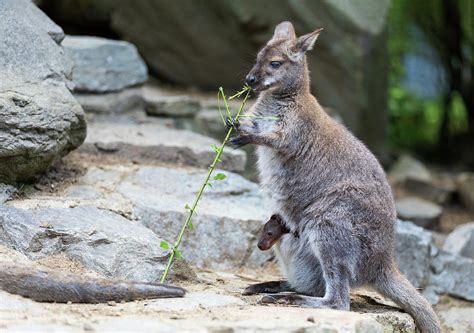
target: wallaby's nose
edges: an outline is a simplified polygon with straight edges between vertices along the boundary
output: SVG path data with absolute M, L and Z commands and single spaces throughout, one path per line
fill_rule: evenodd
M 250 74 L 246 76 L 246 81 L 249 86 L 251 86 L 256 83 L 257 79 L 256 79 L 255 75 L 252 75 Z

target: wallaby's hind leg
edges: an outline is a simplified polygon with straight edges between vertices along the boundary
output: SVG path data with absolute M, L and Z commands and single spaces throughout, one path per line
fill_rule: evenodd
M 329 308 L 343 310 L 349 310 L 350 306 L 349 287 L 349 280 L 345 277 L 344 268 L 339 272 L 333 270 L 333 276 L 325 276 L 326 286 L 326 292 L 324 297 L 318 297 L 290 294 L 291 295 L 279 294 L 270 294 L 262 297 L 261 302 L 266 304 L 271 303 L 276 303 L 292 305 L 296 305 L 304 307 L 321 308 Z
M 291 287 L 287 281 L 269 281 L 267 282 L 259 283 L 250 285 L 244 290 L 243 295 L 250 295 L 264 293 L 275 293 L 292 291 Z

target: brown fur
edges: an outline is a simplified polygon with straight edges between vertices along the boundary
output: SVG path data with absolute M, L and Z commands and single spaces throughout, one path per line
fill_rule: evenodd
M 278 242 L 283 235 L 289 232 L 279 215 L 272 215 L 269 221 L 267 221 L 263 228 L 257 245 L 260 250 L 265 251 L 270 249 L 277 242 Z
M 288 277 L 289 286 L 298 291 L 310 284 L 314 290 L 306 292 L 309 296 L 275 294 L 264 297 L 263 302 L 280 302 L 304 306 L 323 308 L 349 309 L 349 288 L 370 284 L 383 294 L 394 300 L 414 317 L 422 332 L 441 332 L 439 320 L 429 304 L 398 271 L 393 259 L 396 216 L 393 197 L 382 168 L 372 153 L 343 126 L 337 123 L 326 114 L 310 91 L 309 78 L 305 52 L 311 49 L 321 30 L 297 38 L 290 22 L 283 22 L 277 26 L 273 37 L 257 56 L 257 61 L 247 77 L 247 81 L 255 91 L 261 92 L 259 98 L 249 112 L 249 117 L 237 125 L 238 135 L 230 141 L 235 145 L 256 144 L 261 186 L 272 204 L 271 211 L 281 215 L 288 229 L 299 234 L 299 239 L 286 234 L 276 248 Z M 278 117 L 278 121 L 268 121 L 269 117 Z M 260 283 L 258 290 L 266 290 Z M 283 289 L 288 289 L 286 284 L 282 284 Z

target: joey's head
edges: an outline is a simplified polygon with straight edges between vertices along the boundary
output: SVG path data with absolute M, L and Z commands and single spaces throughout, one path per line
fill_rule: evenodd
M 273 36 L 262 49 L 258 52 L 256 63 L 246 77 L 246 82 L 253 90 L 258 91 L 271 90 L 277 93 L 286 93 L 295 91 L 304 85 L 308 83 L 307 69 L 305 55 L 307 51 L 311 50 L 322 29 L 319 29 L 311 33 L 298 37 L 296 35 L 293 26 L 290 22 L 282 22 L 276 26 Z
M 279 215 L 272 215 L 270 219 L 264 226 L 260 237 L 258 243 L 258 248 L 263 251 L 268 250 L 280 239 L 282 235 L 289 232 L 289 231 L 285 226 Z

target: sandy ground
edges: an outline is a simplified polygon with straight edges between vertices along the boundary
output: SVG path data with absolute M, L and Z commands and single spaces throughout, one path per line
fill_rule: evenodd
M 359 326 L 377 324 L 374 319 L 397 327 L 397 332 L 414 332 L 413 321 L 390 301 L 367 289 L 356 290 L 351 296 L 351 313 L 329 310 L 305 309 L 279 305 L 259 305 L 260 296 L 242 296 L 242 290 L 251 283 L 280 279 L 280 275 L 275 264 L 271 263 L 264 268 L 256 270 L 244 268 L 230 271 L 196 270 L 188 275 L 189 279 L 171 282 L 187 289 L 187 296 L 183 299 L 169 299 L 147 300 L 124 303 L 110 302 L 106 304 L 60 304 L 38 303 L 5 293 L 0 291 L 0 332 L 177 332 L 351 332 L 355 332 Z M 98 277 L 97 273 L 89 271 L 79 264 L 60 255 L 43 259 L 36 263 L 50 268 L 81 275 L 88 274 Z M 463 302 L 447 297 L 436 307 L 439 311 L 453 306 L 460 307 L 470 306 L 469 302 Z

